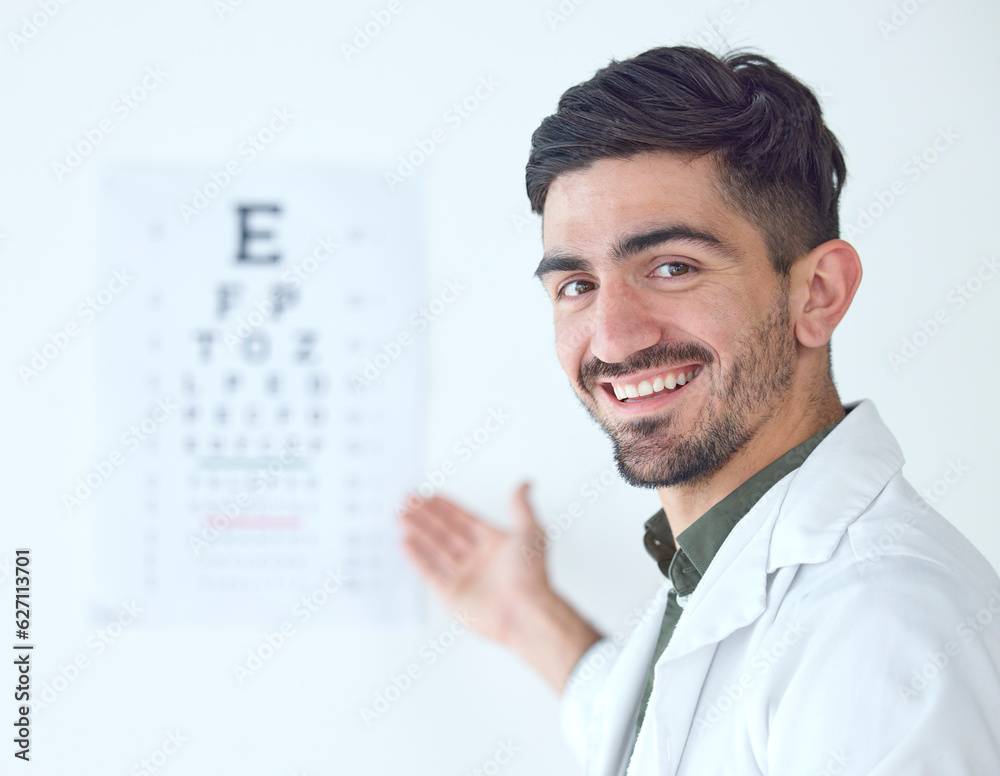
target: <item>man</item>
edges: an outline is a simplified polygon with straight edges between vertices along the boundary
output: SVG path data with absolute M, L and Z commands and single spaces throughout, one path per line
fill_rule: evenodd
M 829 341 L 862 280 L 860 261 L 852 246 L 838 238 L 837 200 L 846 174 L 842 153 L 811 91 L 773 63 L 757 55 L 714 56 L 696 48 L 658 48 L 604 69 L 566 93 L 533 135 L 526 182 L 533 209 L 543 216 L 544 256 L 536 271 L 553 305 L 558 358 L 585 408 L 612 438 L 619 473 L 633 486 L 656 488 L 663 508 L 646 522 L 645 545 L 664 575 L 664 591 L 623 649 L 593 629 L 549 585 L 539 547 L 543 536 L 520 485 L 514 496 L 515 529 L 506 534 L 442 497 L 410 503 L 402 514 L 407 555 L 452 609 L 473 609 L 479 631 L 517 650 L 562 694 L 563 723 L 589 774 L 949 774 L 1000 774 L 1000 579 L 982 556 L 901 478 L 901 451 L 869 400 L 842 405 L 831 376 Z

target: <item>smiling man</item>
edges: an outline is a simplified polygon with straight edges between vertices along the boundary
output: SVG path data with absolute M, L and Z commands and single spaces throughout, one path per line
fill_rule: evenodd
M 846 310 L 862 276 L 857 255 L 847 243 L 833 239 L 788 271 L 773 268 L 765 238 L 746 220 L 727 210 L 716 187 L 715 161 L 706 155 L 692 159 L 668 152 L 594 161 L 586 170 L 562 173 L 548 188 L 544 213 L 546 254 L 537 270 L 554 304 L 557 349 L 563 366 L 585 406 L 613 439 L 619 471 L 631 485 L 662 488 L 661 497 L 675 502 L 668 511 L 673 525 L 686 527 L 712 503 L 783 452 L 791 440 L 800 441 L 844 415 L 829 373 L 826 346 L 831 332 Z
M 560 692 L 564 727 L 588 774 L 956 774 L 1000 773 L 1000 580 L 982 555 L 921 499 L 901 475 L 902 452 L 869 400 L 843 405 L 832 380 L 829 341 L 861 282 L 857 251 L 838 237 L 837 203 L 846 173 L 842 154 L 810 90 L 763 56 L 736 54 L 722 58 L 694 48 L 659 48 L 609 66 L 567 92 L 534 134 L 527 170 L 528 197 L 543 220 L 544 255 L 536 271 L 553 306 L 558 359 L 585 408 L 612 440 L 618 470 L 630 485 L 656 489 L 663 507 L 644 523 L 644 545 L 665 578 L 648 616 L 623 646 L 597 632 L 551 588 L 538 547 L 543 537 L 522 484 L 513 495 L 514 531 L 500 531 L 444 497 L 411 502 L 402 514 L 405 552 L 454 611 L 472 611 L 476 630 L 517 650 Z

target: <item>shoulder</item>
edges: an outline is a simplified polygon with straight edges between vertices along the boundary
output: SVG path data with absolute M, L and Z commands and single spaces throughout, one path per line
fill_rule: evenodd
M 920 670 L 928 660 L 943 662 L 940 655 L 962 655 L 961 661 L 950 660 L 954 680 L 965 671 L 984 671 L 996 681 L 1000 667 L 1000 578 L 982 554 L 954 527 L 919 496 L 900 474 L 896 476 L 848 527 L 828 560 L 778 570 L 785 583 L 772 580 L 772 590 L 785 590 L 780 601 L 773 601 L 776 611 L 773 627 L 779 630 L 793 626 L 803 633 L 802 648 L 818 658 L 812 669 L 836 667 L 846 675 L 906 687 L 914 669 Z
M 995 596 L 1000 602 L 1000 578 L 987 560 L 964 535 L 928 504 L 901 475 L 897 473 L 864 511 L 848 527 L 828 561 L 805 565 L 798 569 L 788 602 L 803 605 L 829 595 L 851 600 L 862 609 L 888 604 L 893 601 L 921 600 L 934 610 L 950 610 L 957 614 L 979 601 L 982 606 Z

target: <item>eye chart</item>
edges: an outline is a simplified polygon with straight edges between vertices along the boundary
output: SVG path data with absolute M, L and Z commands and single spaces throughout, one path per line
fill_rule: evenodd
M 120 165 L 104 177 L 101 283 L 114 279 L 119 292 L 93 322 L 98 354 L 96 380 L 101 400 L 97 470 L 104 477 L 92 495 L 99 611 L 115 612 L 122 601 L 137 600 L 144 608 L 143 623 L 170 627 L 255 626 L 286 618 L 294 605 L 312 592 L 313 614 L 326 624 L 395 624 L 416 619 L 421 589 L 400 550 L 395 514 L 421 471 L 422 343 L 417 340 L 381 369 L 375 380 L 359 380 L 365 363 L 396 337 L 423 298 L 419 203 L 414 192 L 388 190 L 378 170 L 296 165 L 243 169 Z

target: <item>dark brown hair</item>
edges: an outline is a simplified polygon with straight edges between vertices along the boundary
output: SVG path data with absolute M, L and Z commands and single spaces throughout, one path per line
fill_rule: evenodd
M 823 122 L 820 105 L 810 89 L 766 57 L 737 51 L 720 57 L 695 47 L 657 47 L 625 61 L 612 61 L 589 80 L 568 89 L 559 100 L 557 111 L 543 120 L 533 134 L 526 172 L 527 191 L 533 212 L 542 215 L 549 186 L 560 174 L 585 169 L 598 159 L 631 157 L 645 152 L 668 151 L 695 157 L 711 153 L 717 165 L 719 190 L 724 201 L 754 224 L 764 236 L 775 271 L 786 274 L 794 260 L 823 242 L 839 236 L 838 200 L 846 175 L 842 148 Z

